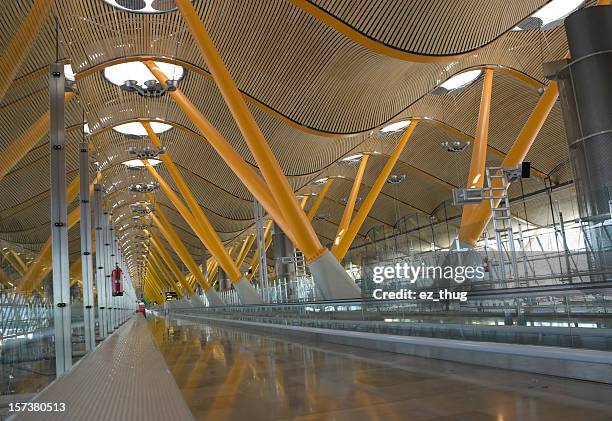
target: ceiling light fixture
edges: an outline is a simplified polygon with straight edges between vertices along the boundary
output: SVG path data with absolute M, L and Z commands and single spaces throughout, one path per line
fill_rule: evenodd
M 117 132 L 127 135 L 138 136 L 147 136 L 147 132 L 143 125 L 139 122 L 130 122 L 115 126 L 113 129 Z M 165 132 L 171 129 L 173 126 L 169 124 L 158 122 L 150 122 L 151 129 L 157 134 Z
M 131 61 L 107 67 L 103 70 L 103 75 L 108 81 L 117 86 L 121 87 L 125 85 L 127 81 L 133 82 L 130 85 L 137 85 L 143 89 L 147 89 L 147 82 L 154 81 L 156 84 L 158 81 L 145 64 L 139 61 Z M 185 69 L 181 66 L 163 62 L 155 62 L 155 65 L 172 81 L 179 81 L 185 76 Z
M 392 123 L 382 128 L 380 131 L 384 133 L 395 132 L 400 131 L 407 127 L 410 123 L 412 121 L 408 120 L 402 120 L 404 121 L 400 121 L 393 123 Z

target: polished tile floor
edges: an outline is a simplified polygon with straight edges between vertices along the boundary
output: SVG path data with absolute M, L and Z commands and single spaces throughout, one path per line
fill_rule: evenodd
M 597 421 L 612 420 L 612 386 L 498 370 L 326 344 L 310 344 L 250 334 L 244 331 L 155 318 L 149 324 L 163 355 L 196 419 L 216 421 L 233 420 L 376 420 L 384 421 L 423 420 L 507 421 L 514 420 L 580 420 Z

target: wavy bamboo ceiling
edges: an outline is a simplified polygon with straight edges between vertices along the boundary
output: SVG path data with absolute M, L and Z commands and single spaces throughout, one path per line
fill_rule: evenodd
M 511 145 L 539 97 L 538 87 L 545 83 L 541 64 L 561 58 L 567 50 L 564 29 L 515 31 L 509 30 L 548 2 L 544 0 L 477 1 L 375 0 L 194 0 L 194 4 L 295 190 L 315 194 L 320 188 L 310 184 L 323 176 L 344 176 L 331 189 L 314 224 L 325 244 L 333 240 L 356 169 L 337 160 L 355 151 L 378 152 L 371 160 L 359 195 L 364 197 L 401 134 L 378 132 L 389 122 L 417 117 L 430 118 L 419 123 L 394 172 L 408 175 L 402 185 L 386 187 L 361 231 L 362 237 L 375 225 L 393 226 L 399 217 L 410 213 L 436 214 L 453 187 L 466 185 L 470 148 L 458 154 L 443 151 L 440 142 L 470 139 L 475 131 L 482 80 L 451 94 L 441 95 L 432 92 L 437 85 L 462 70 L 485 65 L 496 65 L 516 70 L 519 76 L 495 72 L 491 120 L 489 162 L 498 164 Z M 78 174 L 78 144 L 82 139 L 80 127 L 83 115 L 93 133 L 90 138 L 104 183 L 117 225 L 137 197 L 126 189 L 133 180 L 151 180 L 146 172 L 129 171 L 120 163 L 128 159 L 127 146 L 144 145 L 147 139 L 128 139 L 109 128 L 127 121 L 159 119 L 176 126 L 159 136 L 223 240 L 230 243 L 252 228 L 252 196 L 167 95 L 156 100 L 121 90 L 102 77 L 102 69 L 109 64 L 145 56 L 185 65 L 187 73 L 178 86 L 252 166 L 254 161 L 178 12 L 155 14 L 135 14 L 112 7 L 103 0 L 57 0 L 52 14 L 0 105 L 0 152 L 48 110 L 47 66 L 56 59 L 56 21 L 59 28 L 59 59 L 71 65 L 77 75 L 77 98 L 66 105 L 68 181 Z M 48 165 L 46 135 L 0 182 L 0 238 L 36 250 L 49 235 Z M 539 174 L 549 174 L 568 160 L 560 109 L 556 105 L 527 157 Z M 6 0 L 0 18 L 0 50 L 4 52 L 34 0 Z M 194 255 L 199 255 L 200 244 L 167 199 L 156 193 L 156 199 Z M 542 187 L 537 178 L 524 186 L 529 192 Z M 569 172 L 561 170 L 559 182 L 568 180 Z M 79 241 L 71 242 L 71 254 L 76 255 Z M 76 228 L 71 229 L 72 241 L 79 235 Z M 161 165 L 162 177 L 170 179 Z

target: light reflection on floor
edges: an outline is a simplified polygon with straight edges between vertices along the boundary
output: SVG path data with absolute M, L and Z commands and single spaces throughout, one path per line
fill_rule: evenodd
M 308 344 L 249 334 L 245 331 L 182 322 L 154 319 L 149 325 L 164 356 L 196 419 L 216 421 L 235 420 L 376 420 L 384 421 L 423 420 L 507 421 L 512 420 L 582 420 L 597 421 L 612 420 L 612 386 L 498 370 L 372 351 L 329 344 Z

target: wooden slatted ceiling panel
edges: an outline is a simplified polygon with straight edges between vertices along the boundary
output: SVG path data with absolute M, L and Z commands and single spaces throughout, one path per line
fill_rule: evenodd
M 539 75 L 544 53 L 556 46 L 548 46 L 537 30 L 504 35 L 476 54 L 470 56 L 453 66 L 451 71 L 445 69 L 449 64 L 421 64 L 405 62 L 378 55 L 361 47 L 282 0 L 255 3 L 234 1 L 196 2 L 202 16 L 239 86 L 244 91 L 291 119 L 305 126 L 331 132 L 350 133 L 365 131 L 381 125 L 432 88 L 440 81 L 468 66 L 483 63 L 498 63 L 521 69 L 534 62 Z M 152 16 L 131 14 L 113 9 L 98 0 L 68 0 L 62 15 L 62 27 L 74 28 L 65 35 L 70 55 L 79 68 L 83 69 L 112 58 L 140 54 L 154 54 L 180 58 L 203 68 L 196 48 L 178 21 L 176 13 Z M 531 54 L 518 56 L 507 47 L 518 49 L 522 45 L 528 46 Z M 160 37 L 161 41 L 152 43 L 153 37 Z M 462 38 L 460 32 L 453 38 Z
M 375 2 L 362 0 L 307 0 L 363 34 L 382 43 L 407 52 L 429 55 L 441 55 L 458 54 L 478 48 L 490 42 L 517 24 L 547 2 L 546 0 L 536 0 L 506 3 L 495 0 L 471 0 L 422 2 L 412 1 L 380 0 Z M 462 36 L 456 37 L 459 32 Z
M 562 28 L 542 35 L 539 31 L 508 33 L 472 57 L 445 69 L 449 65 L 417 65 L 383 57 L 357 46 L 298 11 L 285 11 L 285 3 L 269 2 L 256 9 L 257 17 L 238 2 L 226 3 L 210 2 L 206 19 L 213 20 L 211 31 L 241 88 L 279 111 L 307 126 L 333 131 L 353 131 L 380 124 L 436 84 L 461 69 L 479 63 L 500 63 L 510 65 L 541 79 L 542 60 L 561 57 L 565 49 L 565 40 Z M 112 9 L 99 0 L 78 1 L 70 0 L 62 3 L 61 25 L 64 43 L 77 71 L 111 58 L 142 52 L 176 56 L 202 66 L 199 55 L 181 26 L 180 18 L 174 13 L 150 17 L 134 16 Z M 306 184 L 321 170 L 360 142 L 364 138 L 345 141 L 318 138 L 290 128 L 258 109 L 253 108 L 257 117 L 287 173 L 311 175 L 290 179 L 296 188 Z M 20 106 L 0 111 L 0 117 L 6 130 L 0 133 L 0 149 L 46 110 L 46 76 L 11 88 L 2 105 L 13 103 Z M 129 98 L 97 75 L 79 81 L 80 96 L 91 120 L 97 120 L 138 103 L 138 98 Z M 190 73 L 185 80 L 189 96 L 198 100 L 198 107 L 217 116 L 220 129 L 245 157 L 251 158 L 212 83 L 203 76 Z M 191 145 L 177 141 L 175 159 L 195 174 L 217 184 L 230 178 L 222 160 L 209 160 L 206 153 L 199 164 Z M 54 49 L 53 28 L 48 25 L 20 74 L 25 75 L 46 66 Z M 543 148 L 532 158 L 533 162 L 545 155 L 550 145 L 559 146 L 563 128 L 554 110 L 542 133 L 551 125 L 550 135 L 540 135 L 534 148 Z M 45 154 L 44 141 L 16 167 L 26 170 Z M 173 111 L 169 106 L 157 107 L 143 102 L 134 113 L 167 114 Z M 41 209 L 26 217 L 30 227 L 48 220 L 48 212 Z M 243 198 L 251 197 L 237 179 L 231 180 L 226 189 Z M 28 180 L 24 179 L 3 180 L 0 187 L 10 184 L 14 192 L 21 190 L 22 197 Z M 267 54 L 261 48 L 278 53 L 270 63 L 248 60 L 254 54 Z M 516 107 L 509 103 L 494 107 L 494 114 L 516 115 Z M 429 104 L 429 96 L 420 102 L 429 115 L 449 105 Z M 24 8 L 23 15 L 11 12 L 2 15 L 14 29 L 24 16 Z M 273 27 L 278 34 L 264 39 L 256 49 L 254 42 L 260 38 L 258 32 Z M 478 110 L 466 94 L 466 99 L 457 105 L 463 109 Z M 315 159 L 303 159 L 303 151 L 309 152 L 320 142 Z M 68 108 L 75 106 L 74 121 L 80 121 L 81 113 L 74 100 Z M 104 156 L 106 133 L 96 145 Z M 319 84 L 317 80 L 333 80 L 333 89 Z M 439 164 L 435 169 L 444 180 L 454 176 L 443 173 Z M 407 163 L 422 164 L 408 153 Z M 157 38 L 162 39 L 152 47 L 145 41 Z M 285 27 L 288 21 L 291 27 L 284 32 L 277 29 Z M 242 25 L 247 17 L 253 25 Z M 475 126 L 475 116 L 472 120 L 465 125 Z M 504 147 L 509 137 L 499 140 Z M 237 25 L 228 25 L 227 16 Z

